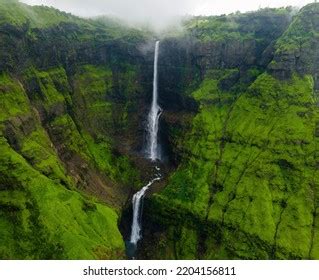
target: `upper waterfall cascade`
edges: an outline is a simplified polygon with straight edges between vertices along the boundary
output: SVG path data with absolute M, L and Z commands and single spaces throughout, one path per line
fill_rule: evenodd
M 162 113 L 162 110 L 158 103 L 158 68 L 159 46 L 161 42 L 157 41 L 155 46 L 154 63 L 153 89 L 153 97 L 151 107 L 148 115 L 147 134 L 147 143 L 146 154 L 147 158 L 152 161 L 161 160 L 161 152 L 158 140 L 159 123 L 159 119 Z

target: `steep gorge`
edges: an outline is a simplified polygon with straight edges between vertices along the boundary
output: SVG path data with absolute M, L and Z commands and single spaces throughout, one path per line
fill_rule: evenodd
M 159 134 L 166 154 L 165 165 L 166 179 L 154 186 L 144 205 L 143 241 L 139 245 L 138 258 L 186 259 L 203 258 L 207 259 L 234 258 L 262 259 L 275 258 L 319 258 L 318 223 L 318 161 L 317 157 L 318 125 L 317 95 L 319 90 L 318 4 L 305 6 L 294 18 L 290 9 L 266 9 L 254 13 L 193 19 L 185 24 L 185 33 L 162 38 L 159 56 L 159 102 L 163 112 Z M 123 222 L 130 226 L 131 196 L 150 178 L 152 169 L 141 155 L 144 141 L 146 117 L 151 100 L 155 35 L 125 27 L 111 21 L 81 19 L 51 8 L 26 6 L 11 0 L 0 0 L 0 161 L 0 258 L 50 259 L 125 258 L 124 238 L 128 231 Z

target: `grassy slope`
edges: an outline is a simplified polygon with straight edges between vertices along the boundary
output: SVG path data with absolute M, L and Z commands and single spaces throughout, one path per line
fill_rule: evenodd
M 316 159 L 318 139 L 314 136 L 319 115 L 313 95 L 313 82 L 311 76 L 300 77 L 294 76 L 291 81 L 281 82 L 265 73 L 260 76 L 247 91 L 235 97 L 230 93 L 222 92 L 217 88 L 217 81 L 208 76 L 198 91 L 194 92 L 194 96 L 201 104 L 200 113 L 194 118 L 191 132 L 185 136 L 184 146 L 187 153 L 187 159 L 171 177 L 168 185 L 163 192 L 155 196 L 157 207 L 167 207 L 167 200 L 171 206 L 164 211 L 170 215 L 193 216 L 203 224 L 208 224 L 211 237 L 219 235 L 222 240 L 216 244 L 216 239 L 206 239 L 204 258 L 236 257 L 247 258 L 319 258 L 316 218 L 318 187 L 318 175 Z M 200 233 L 200 228 L 195 228 L 195 232 L 186 234 L 185 243 L 194 246 L 190 252 L 182 250 L 178 258 L 196 258 L 198 244 L 196 230 Z M 186 224 L 181 231 L 188 230 Z
M 124 24 L 108 18 L 84 19 L 56 9 L 52 7 L 40 6 L 30 6 L 15 0 L 0 0 L 0 27 L 10 25 L 19 28 L 25 28 L 31 36 L 34 29 L 46 29 L 60 25 L 70 24 L 75 26 L 81 30 L 71 31 L 69 35 L 70 39 L 86 41 L 91 40 L 110 40 L 121 39 L 132 42 L 143 36 L 142 33 L 133 28 L 130 28 Z
M 46 132 L 42 127 L 37 117 L 34 113 L 29 100 L 21 84 L 4 73 L 1 77 L 1 146 L 0 188 L 1 194 L 1 214 L 0 223 L 1 231 L 0 254 L 1 258 L 26 258 L 30 259 L 65 258 L 69 259 L 102 258 L 117 258 L 123 256 L 124 245 L 120 234 L 117 228 L 117 215 L 115 211 L 105 205 L 96 202 L 90 198 L 75 191 L 74 181 L 67 175 L 63 165 L 58 157 Z M 13 124 L 28 115 L 35 124 L 29 132 L 16 131 L 16 138 L 19 143 L 19 153 L 10 145 L 4 136 L 4 123 L 9 122 Z
M 314 92 L 314 81 L 311 75 L 300 76 L 295 73 L 288 81 L 281 81 L 264 72 L 246 89 L 236 84 L 229 92 L 220 90 L 219 83 L 234 69 L 223 69 L 210 72 L 193 96 L 200 103 L 200 111 L 192 121 L 192 129 L 181 140 L 179 147 L 184 147 L 184 159 L 176 172 L 170 177 L 168 185 L 161 193 L 154 196 L 151 204 L 152 218 L 167 228 L 161 236 L 159 244 L 153 251 L 155 258 L 205 258 L 213 259 L 226 258 L 254 258 L 258 259 L 279 258 L 288 258 L 319 259 L 318 220 L 318 197 L 319 187 L 317 161 L 318 149 L 318 124 L 319 112 Z M 291 30 L 298 30 L 298 16 L 277 44 L 279 50 L 287 41 Z
M 185 152 L 185 159 L 179 169 L 170 179 L 168 187 L 160 194 L 155 196 L 153 209 L 161 219 L 160 223 L 170 222 L 173 215 L 175 225 L 168 228 L 164 239 L 155 247 L 153 256 L 171 258 L 319 258 L 318 223 L 316 219 L 318 184 L 316 177 L 316 165 L 317 141 L 316 134 L 318 113 L 313 96 L 313 80 L 311 76 L 300 77 L 296 73 L 289 82 L 281 83 L 264 72 L 248 89 L 239 86 L 228 92 L 220 91 L 218 83 L 236 68 L 209 73 L 198 90 L 192 94 L 201 106 L 199 114 L 194 118 L 191 131 L 180 140 Z M 37 84 L 38 88 L 26 94 L 19 82 L 6 74 L 1 74 L 0 93 L 0 150 L 0 198 L 0 258 L 119 258 L 123 256 L 124 245 L 117 228 L 117 215 L 114 210 L 76 191 L 76 180 L 69 175 L 59 157 L 45 127 L 39 122 L 38 111 L 49 117 L 48 126 L 59 135 L 63 148 L 70 154 L 76 154 L 87 163 L 106 174 L 114 181 L 122 180 L 125 185 L 138 176 L 125 158 L 114 158 L 112 154 L 112 135 L 115 123 L 126 126 L 133 93 L 139 90 L 135 82 L 137 70 L 126 64 L 120 75 L 119 91 L 128 102 L 114 102 L 114 77 L 110 68 L 85 65 L 78 68 L 72 78 L 75 88 L 70 88 L 69 81 L 64 69 L 60 67 L 43 70 L 31 68 L 23 73 L 23 84 Z M 104 38 L 134 37 L 134 33 L 125 29 L 112 28 L 105 33 L 106 25 L 101 21 L 86 21 L 56 10 L 42 7 L 31 8 L 8 0 L 0 0 L 0 25 L 10 24 L 19 27 L 28 25 L 32 28 L 48 28 L 63 23 L 75 23 L 85 32 L 75 35 L 81 40 L 89 40 L 97 33 Z M 225 39 L 219 37 L 226 30 L 232 39 L 250 39 L 256 30 L 241 30 L 243 18 L 235 16 L 231 26 L 220 24 L 223 18 L 210 21 L 199 22 L 197 37 L 203 41 Z M 14 142 L 8 140 L 8 123 L 13 127 Z M 208 33 L 216 30 L 216 24 L 222 28 L 216 33 Z M 24 129 L 28 121 L 32 121 L 29 129 Z
M 293 22 L 283 35 L 278 41 L 276 45 L 277 52 L 298 51 L 302 47 L 308 47 L 310 46 L 309 42 L 315 39 L 319 39 L 319 29 L 318 22 L 319 6 L 315 4 L 311 5 L 307 5 L 299 12 L 298 16 L 294 18 Z
M 21 26 L 28 22 L 33 28 L 37 27 L 38 28 L 48 27 L 54 25 L 56 25 L 61 22 L 73 22 L 75 18 L 69 14 L 58 11 L 58 10 L 42 6 L 31 7 L 17 1 L 11 0 L 0 0 L 0 17 L 1 19 L 0 24 L 11 24 L 17 26 Z M 79 19 L 80 23 L 82 21 Z
M 119 208 L 125 199 L 129 188 L 139 183 L 139 175 L 126 156 L 114 155 L 113 133 L 121 126 L 125 129 L 128 125 L 127 111 L 134 94 L 137 90 L 136 75 L 137 68 L 123 62 L 115 55 L 117 67 L 123 70 L 119 73 L 105 66 L 81 65 L 68 74 L 62 66 L 38 69 L 31 62 L 18 69 L 20 75 L 4 72 L 0 73 L 0 87 L 1 173 L 0 183 L 1 201 L 1 229 L 2 235 L 0 258 L 122 258 L 124 254 L 124 246 L 122 238 L 117 227 Z M 134 44 L 143 37 L 141 33 L 108 19 L 86 20 L 58 10 L 42 6 L 29 6 L 13 0 L 0 0 L 0 28 L 7 33 L 19 31 L 25 42 L 41 46 L 42 35 L 51 34 L 53 30 L 61 27 L 61 40 L 67 48 L 80 43 L 106 42 L 116 40 L 119 44 Z M 81 192 L 87 190 L 116 209 L 115 210 Z M 33 239 L 33 234 L 39 230 L 41 242 Z M 121 81 L 114 86 L 115 76 Z M 45 253 L 45 245 L 51 248 Z M 20 232 L 22 237 L 16 238 Z M 27 56 L 29 50 L 24 50 Z M 114 91 L 117 86 L 118 92 Z

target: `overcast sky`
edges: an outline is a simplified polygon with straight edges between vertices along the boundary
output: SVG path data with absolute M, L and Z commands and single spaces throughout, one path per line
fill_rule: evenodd
M 61 10 L 67 11 L 80 16 L 87 17 L 102 15 L 111 15 L 126 19 L 130 21 L 137 22 L 147 21 L 157 25 L 162 26 L 170 22 L 175 16 L 188 14 L 191 15 L 213 15 L 226 14 L 238 11 L 242 12 L 256 10 L 259 8 L 268 7 L 297 6 L 301 7 L 314 1 L 300 0 L 214 0 L 19 0 L 32 5 L 44 5 L 53 6 Z

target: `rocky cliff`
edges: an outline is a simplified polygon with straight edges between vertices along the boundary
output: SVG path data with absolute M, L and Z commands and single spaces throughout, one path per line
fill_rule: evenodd
M 51 8 L 26 6 L 15 1 L 0 1 L 1 20 L 0 25 L 0 105 L 1 164 L 0 171 L 1 208 L 0 223 L 1 230 L 0 245 L 0 258 L 60 259 L 65 258 L 125 258 L 123 239 L 117 226 L 121 210 L 133 189 L 139 186 L 139 173 L 127 156 L 134 148 L 125 148 L 137 137 L 134 131 L 138 122 L 139 102 L 144 93 L 142 80 L 139 68 L 143 61 L 138 48 L 139 42 L 145 42 L 141 33 L 117 25 L 81 19 Z
M 318 69 L 318 4 L 313 4 L 305 7 L 289 21 L 289 13 L 282 11 L 271 11 L 283 24 L 279 25 L 270 17 L 275 26 L 283 26 L 280 31 L 269 25 L 264 32 L 253 31 L 256 36 L 265 35 L 264 41 L 261 36 L 255 41 L 239 31 L 241 18 L 261 18 L 253 14 L 226 17 L 223 21 L 237 27 L 228 34 L 226 29 L 222 31 L 223 36 L 219 36 L 215 21 L 220 19 L 199 19 L 199 23 L 195 21 L 195 32 L 202 25 L 213 26 L 211 35 L 206 29 L 197 52 L 197 64 L 203 74 L 203 79 L 197 88 L 190 94 L 199 104 L 199 110 L 192 119 L 187 132 L 178 134 L 177 142 L 181 159 L 177 169 L 170 177 L 164 190 L 148 199 L 146 211 L 148 224 L 141 256 L 153 258 L 192 259 L 196 258 L 213 259 L 318 259 L 318 159 L 317 155 L 318 131 L 317 81 Z
M 145 232 L 138 254 L 140 258 L 216 259 L 227 258 L 254 259 L 319 259 L 318 218 L 318 103 L 319 27 L 318 18 L 319 6 L 312 3 L 298 12 L 292 9 L 266 9 L 251 13 L 214 17 L 196 17 L 184 22 L 184 33 L 162 37 L 161 41 L 159 71 L 160 103 L 165 112 L 161 121 L 161 139 L 165 148 L 165 164 L 170 173 L 156 188 L 156 192 L 146 200 L 144 211 Z M 141 157 L 145 118 L 152 91 L 153 51 L 154 34 L 130 28 L 108 19 L 87 20 L 47 7 L 31 7 L 12 0 L 0 0 L 0 230 L 0 259 L 112 259 L 125 258 L 124 240 L 117 224 L 130 223 L 123 214 L 129 211 L 131 193 L 142 185 L 147 176 L 147 164 Z

